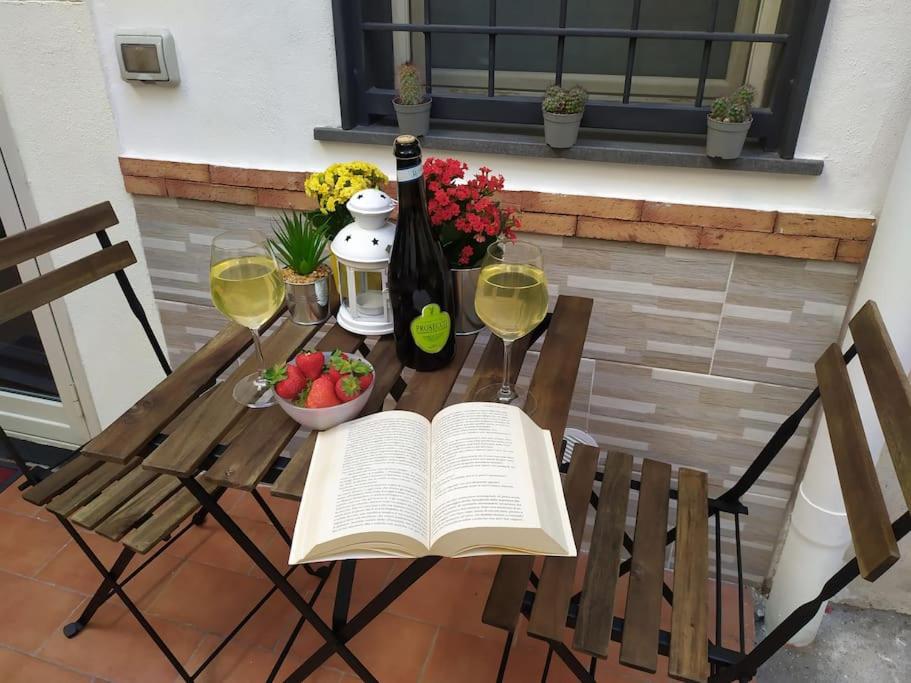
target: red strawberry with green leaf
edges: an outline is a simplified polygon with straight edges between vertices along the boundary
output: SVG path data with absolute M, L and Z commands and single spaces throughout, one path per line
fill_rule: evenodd
M 268 370 L 264 373 L 264 377 L 273 387 L 276 394 L 285 399 L 289 400 L 293 400 L 305 389 L 306 381 L 300 373 L 295 371 L 289 372 L 289 366 L 284 366 L 279 364 Z
M 297 396 L 294 400 L 294 404 L 300 407 L 305 407 L 309 392 L 312 385 L 313 380 L 305 380 L 305 384 L 304 388 Z
M 370 386 L 373 380 L 374 376 L 372 372 L 368 374 L 361 375 L 357 377 L 361 390 L 364 391 Z
M 305 401 L 305 407 L 317 409 L 339 405 L 340 401 L 336 395 L 334 386 L 328 377 L 322 376 L 314 380 L 311 385 Z
M 323 376 L 327 377 L 335 384 L 343 375 L 340 371 L 335 368 L 330 366 L 323 374 Z
M 305 350 L 304 352 L 297 355 L 294 362 L 297 367 L 303 374 L 306 379 L 314 380 L 322 373 L 324 362 L 324 358 L 323 353 L 319 351 Z
M 351 372 L 351 364 L 348 355 L 337 349 L 330 355 L 328 362 L 328 367 L 337 370 L 339 374 L 347 374 Z
M 362 391 L 359 380 L 352 375 L 345 375 L 339 379 L 335 385 L 335 393 L 339 400 L 343 403 L 351 401 L 361 395 Z
M 356 359 L 350 362 L 351 373 L 357 376 L 366 375 L 372 373 L 372 367 L 366 362 L 360 359 Z

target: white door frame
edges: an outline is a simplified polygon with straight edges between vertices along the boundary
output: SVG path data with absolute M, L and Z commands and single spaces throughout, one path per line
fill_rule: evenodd
M 0 419 L 8 435 L 53 445 L 73 446 L 81 444 L 102 429 L 89 394 L 87 378 L 80 363 L 75 338 L 65 305 L 59 300 L 34 311 L 35 320 L 61 401 L 31 397 L 0 390 Z M 40 223 L 36 206 L 28 189 L 27 177 L 21 161 L 3 104 L 0 99 L 0 210 L 8 236 Z M 47 254 L 18 266 L 20 278 L 25 282 L 54 267 Z

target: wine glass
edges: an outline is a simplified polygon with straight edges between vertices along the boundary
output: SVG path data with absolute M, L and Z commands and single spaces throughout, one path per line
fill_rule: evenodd
M 212 242 L 210 265 L 210 287 L 214 305 L 222 313 L 239 324 L 250 329 L 261 369 L 239 380 L 235 386 L 233 396 L 236 401 L 251 408 L 263 408 L 276 404 L 270 384 L 264 377 L 265 365 L 258 329 L 278 311 L 284 301 L 284 288 L 282 276 L 268 244 L 266 236 L 255 230 L 234 230 L 218 234 Z
M 494 334 L 502 339 L 504 348 L 503 377 L 502 383 L 482 387 L 476 394 L 475 400 L 517 405 L 530 415 L 534 410 L 535 404 L 534 397 L 529 393 L 522 397 L 511 383 L 510 360 L 512 343 L 532 331 L 545 317 L 548 305 L 548 291 L 543 267 L 541 250 L 531 242 L 500 240 L 490 245 L 483 261 L 476 292 L 475 305 L 478 316 Z

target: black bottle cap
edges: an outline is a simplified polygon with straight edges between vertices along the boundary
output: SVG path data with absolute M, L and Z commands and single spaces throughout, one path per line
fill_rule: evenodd
M 408 159 L 419 158 L 421 155 L 421 148 L 417 137 L 409 134 L 406 134 L 397 136 L 394 142 L 394 156 L 399 159 Z

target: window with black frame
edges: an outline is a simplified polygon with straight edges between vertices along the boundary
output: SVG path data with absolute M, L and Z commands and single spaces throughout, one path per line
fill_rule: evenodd
M 667 133 L 702 134 L 705 130 L 705 117 L 712 100 L 748 83 L 757 91 L 751 136 L 786 159 L 792 157 L 829 0 L 822 0 L 520 0 L 335 0 L 334 6 L 342 97 L 343 127 L 364 126 L 390 116 L 396 65 L 409 61 L 421 68 L 434 99 L 433 117 L 438 120 L 486 122 L 493 125 L 539 123 L 541 94 L 549 84 L 582 85 L 591 94 L 582 125 L 587 128 Z

